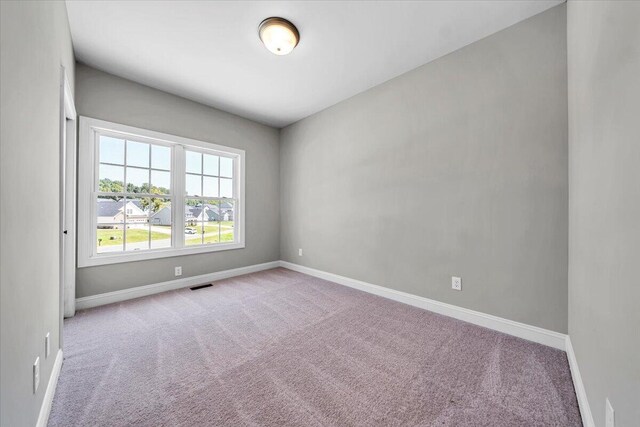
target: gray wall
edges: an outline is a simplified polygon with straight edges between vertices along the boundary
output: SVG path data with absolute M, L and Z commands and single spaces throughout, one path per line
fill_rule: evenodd
M 243 249 L 77 269 L 77 297 L 86 296 L 175 279 L 174 266 L 181 265 L 185 277 L 277 260 L 279 259 L 279 130 L 175 96 L 78 64 L 77 68 L 76 103 L 78 114 L 90 117 L 219 144 L 246 150 L 246 245 Z
M 568 7 L 569 109 L 569 331 L 596 425 L 605 426 L 605 397 L 609 398 L 616 413 L 616 427 L 637 426 L 640 419 L 640 202 L 640 2 L 578 2 L 570 1 Z
M 57 353 L 59 340 L 59 198 L 60 96 L 61 64 L 66 67 L 72 87 L 74 79 L 74 59 L 64 2 L 0 2 L 0 264 L 0 426 L 33 426 L 36 422 Z M 40 356 L 40 387 L 35 395 L 32 391 L 32 363 Z M 44 359 L 44 339 L 47 332 L 51 332 L 51 355 Z M 47 212 L 30 221 L 21 220 L 20 212 Z
M 367 91 L 281 130 L 281 256 L 284 260 L 560 332 L 567 332 L 567 112 L 566 9 L 563 4 Z M 451 275 L 462 276 L 463 292 L 451 290 Z M 298 257 L 298 248 L 303 248 L 303 257 Z

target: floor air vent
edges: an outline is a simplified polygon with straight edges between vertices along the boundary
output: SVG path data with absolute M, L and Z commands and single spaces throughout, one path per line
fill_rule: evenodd
M 193 290 L 198 290 L 204 288 L 210 287 L 213 285 L 211 284 L 204 284 L 206 285 L 201 285 L 189 288 L 191 289 L 189 290 L 195 291 Z

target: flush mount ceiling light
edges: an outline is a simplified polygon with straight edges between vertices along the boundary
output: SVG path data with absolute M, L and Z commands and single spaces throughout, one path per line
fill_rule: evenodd
M 297 28 L 289 21 L 283 18 L 277 17 L 270 17 L 261 22 L 259 26 L 259 37 L 268 50 L 277 55 L 284 55 L 289 54 L 295 48 L 299 41 L 300 37 Z

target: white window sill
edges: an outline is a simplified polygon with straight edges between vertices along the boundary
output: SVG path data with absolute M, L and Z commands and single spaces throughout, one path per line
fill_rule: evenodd
M 127 252 L 98 254 L 93 256 L 78 260 L 78 268 L 121 263 L 123 263 L 172 257 L 213 252 L 245 248 L 245 244 L 241 242 L 239 243 L 225 243 L 183 248 L 177 249 L 173 248 L 149 250 L 137 252 Z

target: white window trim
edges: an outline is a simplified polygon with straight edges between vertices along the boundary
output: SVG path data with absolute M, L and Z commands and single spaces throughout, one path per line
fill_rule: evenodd
M 245 150 L 238 149 L 158 132 L 81 116 L 79 122 L 78 210 L 78 267 L 85 267 L 179 256 L 245 248 Z M 98 159 L 96 153 L 96 131 L 103 133 L 117 134 L 121 137 L 134 137 L 138 140 L 149 140 L 153 143 L 163 142 L 174 146 L 173 159 L 171 174 L 172 224 L 172 248 L 160 249 L 151 249 L 138 252 L 97 253 L 95 239 L 97 226 L 96 207 L 94 197 Z M 181 197 L 184 201 L 185 173 L 184 148 L 197 148 L 220 152 L 220 154 L 234 157 L 234 195 L 238 195 L 235 216 L 235 242 L 186 247 L 178 236 L 184 236 L 184 202 L 176 203 Z

